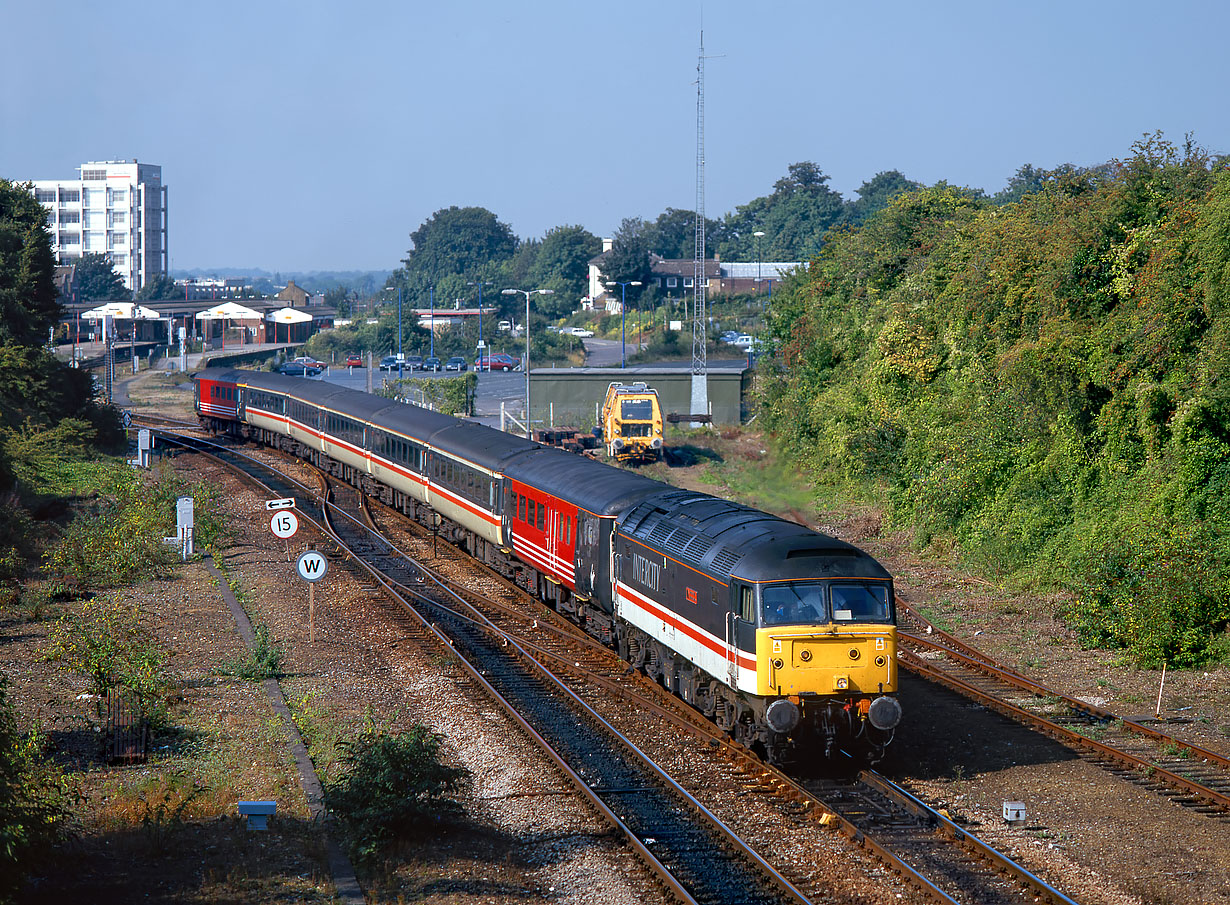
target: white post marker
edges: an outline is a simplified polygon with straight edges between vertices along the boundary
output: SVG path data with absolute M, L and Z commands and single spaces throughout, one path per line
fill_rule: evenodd
M 317 551 L 309 549 L 301 554 L 296 563 L 296 569 L 301 578 L 309 583 L 309 642 L 314 644 L 314 625 L 315 603 L 314 591 L 315 583 L 324 578 L 328 570 L 328 563 L 326 557 Z

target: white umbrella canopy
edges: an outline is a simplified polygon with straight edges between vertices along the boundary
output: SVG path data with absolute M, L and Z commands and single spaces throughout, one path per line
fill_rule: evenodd
M 196 314 L 196 319 L 205 320 L 219 319 L 228 320 L 242 320 L 261 319 L 261 313 L 233 302 L 226 302 Z
M 266 315 L 266 320 L 277 323 L 289 324 L 306 323 L 313 321 L 312 315 L 301 310 L 288 307 L 285 307 L 271 312 Z
M 111 302 L 82 313 L 81 318 L 87 320 L 98 320 L 108 316 L 122 320 L 135 319 L 161 319 L 161 315 L 155 310 L 129 302 Z

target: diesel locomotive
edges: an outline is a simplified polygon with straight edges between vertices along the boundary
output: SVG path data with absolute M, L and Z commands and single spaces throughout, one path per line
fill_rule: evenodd
M 286 450 L 349 482 L 431 528 L 556 609 L 772 763 L 845 751 L 870 761 L 880 757 L 900 720 L 892 576 L 871 556 L 849 544 L 746 506 L 687 490 L 454 417 L 325 383 L 248 370 L 205 369 L 195 376 L 195 407 L 205 428 Z

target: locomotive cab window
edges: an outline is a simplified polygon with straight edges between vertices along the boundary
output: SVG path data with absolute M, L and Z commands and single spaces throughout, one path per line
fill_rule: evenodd
M 738 586 L 739 598 L 739 616 L 744 622 L 751 623 L 755 621 L 754 593 L 753 588 L 746 586 Z
M 767 586 L 762 590 L 762 621 L 765 626 L 829 623 L 826 603 L 825 585 L 821 582 L 797 581 Z
M 889 585 L 880 583 L 844 583 L 833 585 L 831 589 L 834 620 L 838 622 L 888 622 L 891 618 L 891 610 L 889 600 Z

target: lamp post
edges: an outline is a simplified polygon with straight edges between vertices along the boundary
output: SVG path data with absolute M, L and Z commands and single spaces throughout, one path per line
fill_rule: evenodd
M 756 240 L 757 268 L 757 276 L 756 280 L 757 286 L 757 292 L 759 292 L 759 284 L 761 281 L 761 262 L 760 239 L 766 234 L 762 231 L 755 231 L 753 234 Z
M 429 297 L 430 311 L 429 322 L 430 348 L 429 357 L 434 357 L 434 285 L 429 286 Z
M 400 285 L 397 287 L 398 299 L 397 349 L 396 351 L 398 364 L 398 374 L 400 380 L 403 376 L 402 371 L 402 297 Z M 393 287 L 385 287 L 390 289 Z
M 530 402 L 530 331 L 529 326 L 530 308 L 529 301 L 531 295 L 537 294 L 541 295 L 553 294 L 553 290 L 547 289 L 524 290 L 509 288 L 502 290 L 502 294 L 511 295 L 519 293 L 525 295 L 526 303 L 525 328 L 526 348 L 524 369 L 525 373 L 525 422 L 526 438 L 529 439 L 531 435 Z
M 466 284 L 470 286 L 478 285 L 478 345 L 480 357 L 476 370 L 481 370 L 482 355 L 484 351 L 482 328 L 482 294 L 484 285 L 491 285 L 490 281 L 471 281 Z M 487 370 L 490 371 L 490 355 L 488 352 L 487 357 Z
M 606 281 L 606 286 L 612 286 L 619 285 L 621 288 L 621 368 L 626 368 L 626 350 L 625 339 L 626 335 L 625 331 L 626 319 L 626 287 L 630 285 L 638 287 L 642 285 L 641 281 Z

